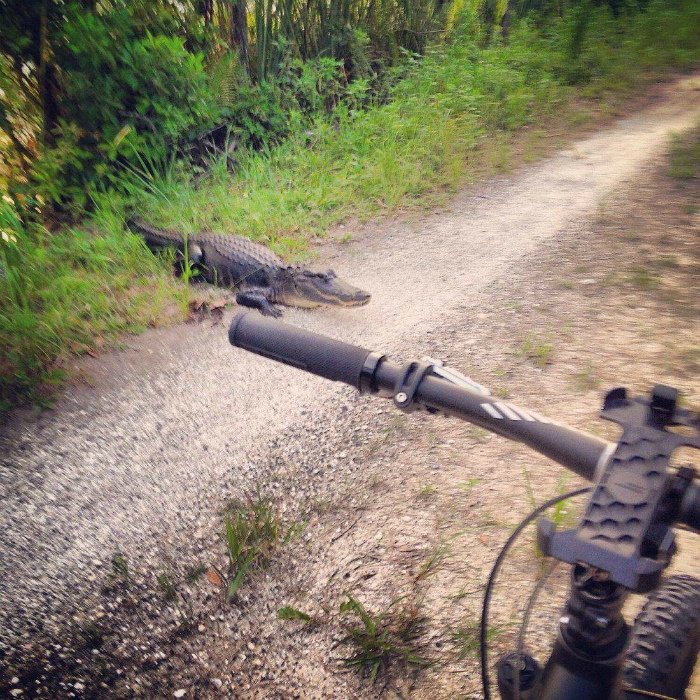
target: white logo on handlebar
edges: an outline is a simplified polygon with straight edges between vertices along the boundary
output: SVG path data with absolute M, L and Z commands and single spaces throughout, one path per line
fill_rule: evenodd
M 487 403 L 482 403 L 481 406 L 490 416 L 497 419 L 522 420 L 533 422 L 539 422 L 547 424 L 556 424 L 556 422 L 550 419 L 533 412 L 524 409 L 509 403 L 501 402 L 496 402 L 495 404 Z

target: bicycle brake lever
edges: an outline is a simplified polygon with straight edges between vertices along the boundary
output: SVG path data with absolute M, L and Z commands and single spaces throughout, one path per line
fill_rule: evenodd
M 491 396 L 491 391 L 460 372 L 451 368 L 445 366 L 444 362 L 426 356 L 422 358 L 423 361 L 432 365 L 432 373 L 443 378 L 453 384 L 457 385 L 486 396 Z

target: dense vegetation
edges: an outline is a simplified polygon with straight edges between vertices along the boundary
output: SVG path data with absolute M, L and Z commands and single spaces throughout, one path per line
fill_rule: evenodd
M 59 378 L 62 359 L 113 339 L 114 335 L 178 316 L 182 293 L 162 263 L 147 252 L 139 240 L 123 230 L 124 211 L 137 207 L 155 221 L 187 228 L 204 226 L 250 236 L 287 252 L 303 245 L 306 238 L 351 215 L 362 217 L 381 209 L 409 205 L 459 185 L 478 164 L 496 166 L 506 163 L 510 136 L 529 124 L 532 139 L 553 119 L 580 120 L 587 112 L 579 97 L 601 101 L 607 94 L 628 91 L 655 70 L 692 66 L 699 56 L 700 8 L 693 0 L 594 3 L 539 0 L 415 0 L 281 0 L 104 1 L 10 0 L 0 4 L 0 341 L 0 406 L 40 397 Z

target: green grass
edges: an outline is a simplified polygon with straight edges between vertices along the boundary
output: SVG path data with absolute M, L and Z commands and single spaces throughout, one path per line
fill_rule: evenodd
M 293 255 L 305 249 L 309 239 L 349 217 L 362 219 L 401 208 L 429 205 L 470 179 L 507 166 L 512 135 L 527 126 L 577 118 L 589 109 L 598 109 L 607 94 L 626 92 L 642 83 L 651 69 L 692 65 L 699 55 L 700 10 L 687 0 L 670 9 L 665 3 L 651 3 L 648 12 L 616 22 L 603 10 L 594 11 L 580 54 L 572 57 L 569 49 L 571 22 L 566 18 L 542 34 L 524 23 L 512 33 L 509 43 L 483 49 L 467 30 L 451 42 L 432 49 L 422 61 L 416 61 L 393 91 L 390 102 L 351 112 L 341 105 L 331 116 L 322 117 L 271 152 L 249 154 L 240 161 L 236 175 L 231 177 L 222 165 L 197 189 L 185 178 L 168 178 L 144 204 L 145 215 L 159 223 L 196 228 L 208 227 L 243 235 Z M 595 101 L 582 110 L 581 94 Z
M 234 506 L 226 516 L 225 523 L 225 538 L 229 560 L 228 572 L 229 576 L 226 594 L 227 601 L 231 601 L 248 576 L 267 565 L 277 550 L 289 542 L 300 530 L 299 524 L 285 526 L 278 511 L 269 500 L 257 493 L 254 498 L 249 498 L 245 504 Z
M 436 493 L 437 492 L 437 488 L 431 484 L 424 484 L 419 487 L 417 494 L 418 498 L 422 498 L 424 499 Z
M 654 271 L 643 265 L 639 265 L 630 267 L 626 277 L 627 282 L 641 289 L 646 290 L 655 289 L 660 283 L 658 275 Z
M 397 598 L 382 613 L 374 614 L 370 612 L 357 600 L 347 593 L 347 600 L 340 605 L 340 612 L 343 617 L 342 625 L 346 635 L 341 643 L 352 645 L 353 654 L 340 660 L 345 667 L 356 670 L 366 677 L 373 683 L 379 675 L 385 673 L 392 664 L 427 665 L 431 662 L 420 653 L 420 637 L 426 620 L 420 615 L 420 604 L 414 600 L 403 597 Z
M 527 129 L 570 131 L 605 109 L 610 96 L 626 95 L 666 69 L 693 67 L 700 56 L 700 6 L 691 0 L 671 4 L 653 0 L 646 12 L 615 20 L 601 8 L 594 10 L 580 49 L 572 51 L 572 17 L 565 17 L 541 31 L 525 23 L 514 29 L 508 44 L 483 47 L 468 22 L 448 41 L 429 50 L 424 60 L 412 60 L 386 102 L 358 110 L 344 105 L 304 126 L 273 151 L 242 153 L 232 176 L 222 163 L 215 164 L 209 176 L 197 184 L 187 168 L 172 161 L 138 173 L 124 173 L 130 184 L 129 203 L 138 202 L 139 212 L 153 222 L 191 231 L 205 228 L 247 236 L 291 257 L 307 256 L 310 241 L 342 221 L 387 214 L 400 208 L 423 207 L 445 200 L 458 186 L 510 166 L 521 134 L 524 144 L 535 143 L 527 134 Z M 171 271 L 122 228 L 126 203 L 112 194 L 96 203 L 96 211 L 86 228 L 65 228 L 49 233 L 38 228 L 27 231 L 13 216 L 10 203 L 0 200 L 0 252 L 0 411 L 24 402 L 44 403 L 62 379 L 70 357 L 112 342 L 119 334 L 182 318 L 188 289 L 172 279 Z M 681 161 L 674 167 L 684 178 L 688 167 Z
M 173 582 L 167 570 L 163 570 L 162 572 L 156 575 L 156 579 L 159 586 L 163 592 L 165 600 L 169 602 L 175 601 L 177 597 L 177 593 Z
M 120 581 L 128 588 L 133 581 L 126 556 L 120 553 L 115 553 L 112 558 L 112 568 L 111 577 Z
M 181 317 L 176 304 L 172 309 L 172 301 L 181 295 L 181 288 L 172 279 L 171 274 L 145 247 L 137 237 L 125 234 L 120 218 L 103 209 L 90 228 L 73 228 L 51 233 L 37 227 L 28 230 L 19 225 L 8 202 L 0 201 L 0 229 L 6 233 L 8 240 L 0 239 L 0 411 L 28 400 L 41 405 L 49 400 L 56 385 L 62 381 L 67 360 L 73 353 L 98 352 L 104 346 L 114 342 L 120 333 L 135 332 Z
M 592 362 L 589 360 L 584 369 L 574 374 L 574 383 L 577 389 L 583 391 L 587 391 L 600 388 L 600 381 L 596 374 L 596 369 Z
M 467 481 L 461 482 L 457 484 L 460 488 L 464 490 L 465 494 L 470 494 L 478 484 L 482 482 L 482 478 L 472 478 Z
M 469 657 L 478 658 L 480 651 L 480 627 L 478 623 L 474 622 L 470 622 L 453 631 L 451 636 L 458 652 L 458 660 L 463 660 Z M 492 625 L 487 631 L 486 637 L 488 643 L 495 641 L 505 633 L 507 626 L 496 626 Z
M 308 614 L 291 606 L 284 606 L 278 609 L 278 619 L 285 620 L 298 620 L 303 622 L 304 624 L 312 621 L 312 617 Z
M 185 581 L 190 585 L 195 584 L 207 570 L 207 566 L 203 564 L 195 564 L 187 569 L 185 573 Z
M 552 362 L 551 358 L 554 348 L 549 341 L 549 339 L 541 340 L 533 335 L 529 335 L 522 343 L 517 352 L 517 356 L 529 358 L 537 367 L 542 369 Z
M 700 178 L 700 130 L 696 130 L 684 136 L 675 136 L 671 152 L 668 173 L 672 177 L 683 180 L 696 178 Z
M 437 543 L 429 553 L 418 569 L 414 577 L 414 582 L 417 583 L 433 575 L 438 569 L 449 553 L 449 549 L 447 545 L 443 543 Z

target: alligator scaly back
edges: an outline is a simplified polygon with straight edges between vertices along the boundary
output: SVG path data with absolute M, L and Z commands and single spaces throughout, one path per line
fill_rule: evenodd
M 184 255 L 186 237 L 188 258 L 196 265 L 201 274 L 200 278 L 220 286 L 238 288 L 237 302 L 258 308 L 265 314 L 279 315 L 279 311 L 271 307 L 274 303 L 311 308 L 322 304 L 356 306 L 367 303 L 370 298 L 369 294 L 338 279 L 332 270 L 315 271 L 296 266 L 286 266 L 282 260 L 267 248 L 242 237 L 202 232 L 187 235 L 173 230 L 155 227 L 137 217 L 133 217 L 126 223 L 132 231 L 141 235 L 150 247 L 174 246 Z

